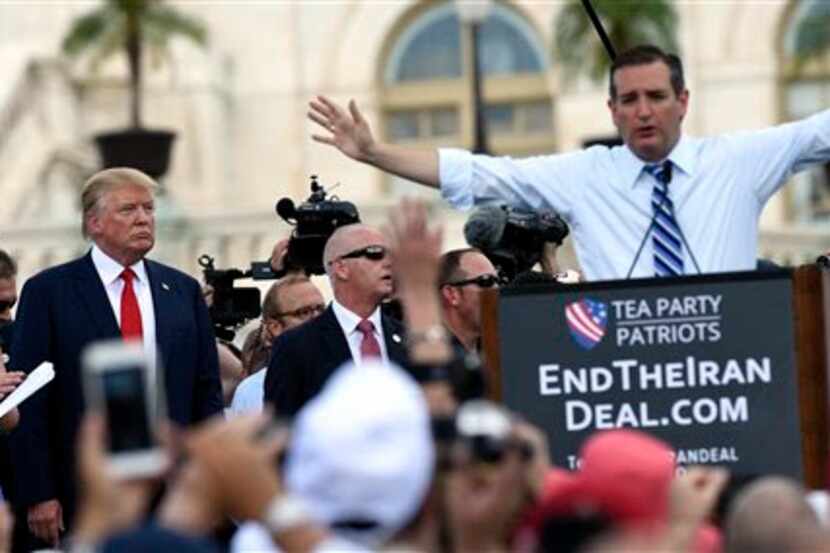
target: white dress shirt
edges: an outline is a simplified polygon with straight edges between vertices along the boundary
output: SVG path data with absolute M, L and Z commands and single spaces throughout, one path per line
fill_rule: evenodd
M 228 418 L 239 416 L 245 414 L 252 414 L 261 412 L 263 408 L 264 384 L 267 371 L 267 366 L 248 376 L 240 382 L 236 389 L 230 406 L 228 410 Z
M 362 360 L 360 349 L 363 338 L 363 333 L 356 328 L 362 318 L 350 311 L 336 300 L 332 301 L 333 312 L 347 340 L 354 364 L 360 364 Z M 383 362 L 388 364 L 389 361 L 381 321 L 381 311 L 379 306 L 375 310 L 367 319 L 374 324 L 374 329 L 373 333 L 379 345 Z
M 454 149 L 439 149 L 441 193 L 456 208 L 467 209 L 480 204 L 505 203 L 517 209 L 533 211 L 555 210 L 570 224 L 576 252 L 587 280 L 620 279 L 626 275 L 652 218 L 651 197 L 655 179 L 643 171 L 645 164 L 625 146 L 611 148 L 596 146 L 577 152 L 520 159 L 488 157 Z M 690 247 L 683 250 L 686 275 L 697 273 L 688 250 L 692 251 L 704 273 L 755 269 L 756 264 L 759 216 L 766 202 L 795 171 L 830 160 L 830 109 L 803 120 L 758 131 L 703 138 L 682 137 L 667 158 L 675 164 L 668 192 L 674 203 L 677 219 Z M 649 239 L 632 274 L 636 277 L 654 276 L 653 248 Z
M 148 359 L 155 364 L 157 354 L 156 345 L 156 330 L 153 300 L 149 281 L 144 262 L 143 259 L 130 267 L 137 277 L 133 280 L 133 288 L 137 298 L 140 312 L 142 325 L 143 347 Z M 91 255 L 94 266 L 104 286 L 117 323 L 120 329 L 121 323 L 121 297 L 125 282 L 119 277 L 125 268 L 107 255 L 95 245 L 92 246 Z

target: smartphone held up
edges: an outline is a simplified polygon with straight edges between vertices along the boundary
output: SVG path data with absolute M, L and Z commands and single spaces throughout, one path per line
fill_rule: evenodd
M 159 429 L 166 409 L 163 387 L 156 384 L 163 381 L 161 369 L 145 352 L 140 342 L 126 342 L 119 339 L 91 344 L 83 353 L 84 391 L 87 408 L 101 413 L 106 420 L 107 460 L 108 468 L 114 477 L 126 479 L 154 476 L 162 472 L 168 464 L 168 455 L 159 442 Z

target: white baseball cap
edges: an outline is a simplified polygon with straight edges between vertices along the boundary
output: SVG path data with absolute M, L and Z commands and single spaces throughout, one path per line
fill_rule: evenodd
M 421 390 L 412 378 L 395 365 L 372 361 L 357 365 L 350 361 L 338 369 L 321 392 L 302 409 L 295 420 L 284 473 L 287 491 L 303 500 L 314 518 L 329 525 L 335 533 L 369 546 L 381 545 L 414 519 L 425 498 L 432 479 L 435 455 L 427 406 Z

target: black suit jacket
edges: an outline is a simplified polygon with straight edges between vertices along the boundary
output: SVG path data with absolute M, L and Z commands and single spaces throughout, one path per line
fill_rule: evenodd
M 274 342 L 265 382 L 264 401 L 272 404 L 279 416 L 293 417 L 305 403 L 320 391 L 329 377 L 344 363 L 351 359 L 351 353 L 345 336 L 330 305 L 320 316 L 279 336 Z M 407 356 L 403 341 L 403 327 L 401 323 L 381 314 L 386 349 L 389 359 L 402 367 L 407 367 Z
M 61 502 L 66 524 L 71 524 L 76 495 L 75 444 L 77 431 L 84 407 L 81 378 L 80 356 L 83 349 L 93 341 L 121 337 L 120 331 L 105 289 L 89 254 L 82 258 L 48 269 L 29 279 L 23 287 L 10 356 L 11 369 L 30 372 L 45 360 L 54 363 L 55 379 L 20 406 L 21 423 L 12 436 L 12 457 L 16 480 L 18 505 L 24 507 L 55 498 Z M 164 373 L 170 420 L 185 426 L 222 411 L 222 405 L 217 352 L 211 324 L 198 282 L 184 273 L 147 259 L 145 264 L 152 293 L 156 325 L 156 340 Z

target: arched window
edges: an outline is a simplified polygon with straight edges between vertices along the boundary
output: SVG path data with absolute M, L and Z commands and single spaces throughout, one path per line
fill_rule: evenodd
M 461 23 L 453 2 L 428 2 L 404 19 L 389 39 L 383 66 L 381 94 L 384 138 L 391 142 L 430 146 L 472 147 L 474 132 L 474 112 L 472 82 L 472 34 Z M 490 151 L 497 154 L 526 155 L 552 151 L 554 147 L 552 103 L 547 80 L 548 62 L 545 49 L 536 31 L 522 15 L 504 3 L 495 3 L 479 32 L 480 58 L 482 62 L 484 111 Z
M 804 35 L 805 31 L 801 23 L 810 18 L 830 18 L 830 4 L 825 0 L 796 0 L 789 14 L 789 18 L 782 34 L 782 104 L 784 119 L 789 120 L 801 119 L 830 106 L 830 50 L 823 56 L 805 63 L 797 60 L 795 55 L 797 42 L 812 38 Z M 805 222 L 822 220 L 830 222 L 830 163 L 801 173 L 795 176 L 789 190 L 791 214 L 796 221 Z

